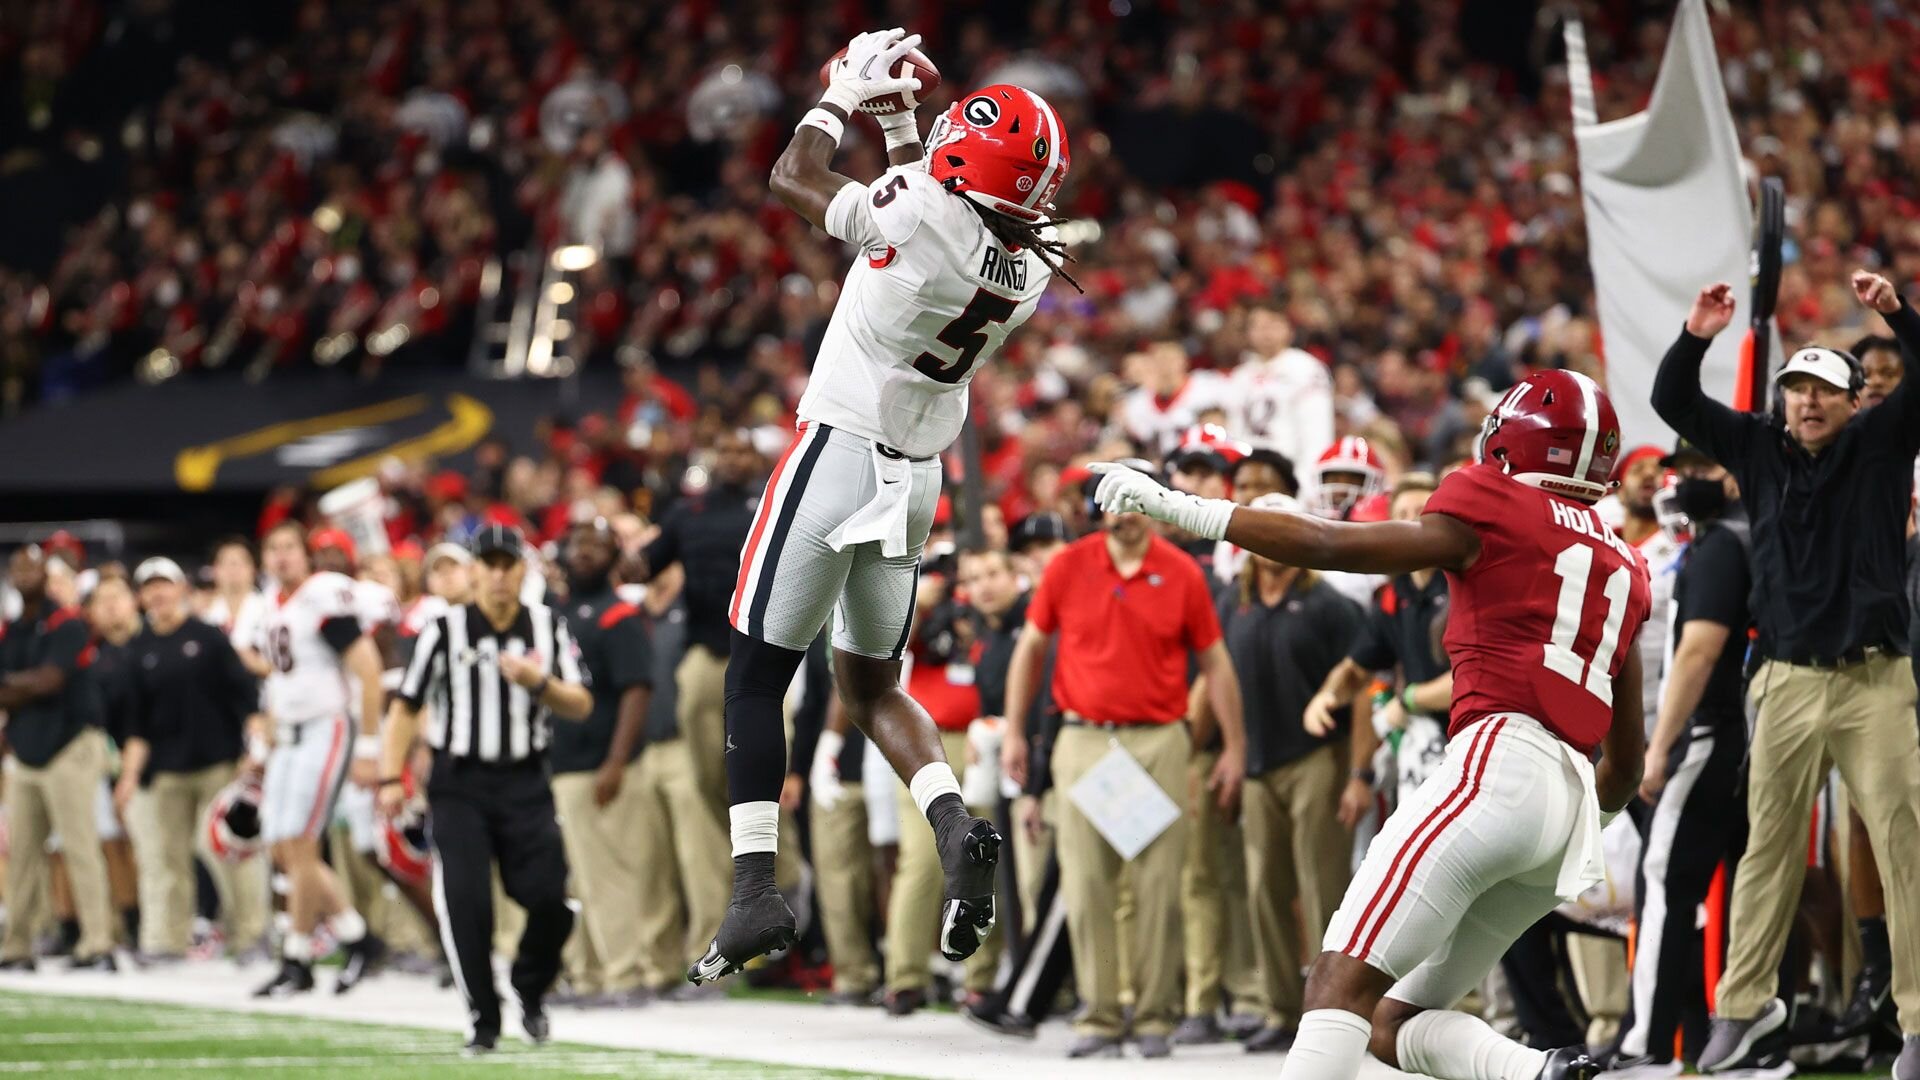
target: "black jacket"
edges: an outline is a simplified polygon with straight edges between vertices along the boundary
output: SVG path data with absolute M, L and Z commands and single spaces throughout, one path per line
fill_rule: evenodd
M 144 739 L 152 748 L 143 782 L 157 773 L 185 773 L 238 760 L 243 754 L 245 720 L 259 705 L 259 684 L 239 659 L 226 633 L 212 625 L 190 617 L 170 634 L 160 635 L 148 626 L 125 645 L 126 697 L 126 735 Z

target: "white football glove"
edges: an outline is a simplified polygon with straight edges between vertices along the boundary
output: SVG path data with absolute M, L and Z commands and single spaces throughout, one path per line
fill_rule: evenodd
M 1138 513 L 1177 526 L 1202 538 L 1223 540 L 1236 505 L 1225 500 L 1208 499 L 1168 489 L 1151 477 L 1121 463 L 1103 462 L 1090 465 L 1090 471 L 1102 476 L 1094 499 L 1104 513 Z
M 902 27 L 888 30 L 858 34 L 850 41 L 845 56 L 834 63 L 828 88 L 821 98 L 821 103 L 835 105 L 851 115 L 857 112 L 862 103 L 873 98 L 920 89 L 920 81 L 914 77 L 898 78 L 894 73 L 901 60 L 923 40 L 920 34 L 908 35 Z
M 823 809 L 831 810 L 846 794 L 846 788 L 839 775 L 838 766 L 838 757 L 844 747 L 844 735 L 829 730 L 821 732 L 809 771 L 808 783 L 812 791 L 813 797 Z

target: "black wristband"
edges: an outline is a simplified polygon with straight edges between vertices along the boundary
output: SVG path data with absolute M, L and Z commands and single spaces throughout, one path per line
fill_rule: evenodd
M 1375 785 L 1377 778 L 1374 770 L 1370 767 L 1359 767 L 1353 769 L 1350 774 L 1352 779 L 1359 780 L 1370 787 Z

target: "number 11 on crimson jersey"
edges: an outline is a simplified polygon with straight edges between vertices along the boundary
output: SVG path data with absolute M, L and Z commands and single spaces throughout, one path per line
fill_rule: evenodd
M 1612 672 L 1617 665 L 1617 648 L 1631 586 L 1630 570 L 1623 565 L 1608 576 L 1603 595 L 1607 605 L 1601 636 L 1591 658 L 1583 659 L 1575 650 L 1576 637 L 1585 619 L 1588 586 L 1594 563 L 1594 549 L 1584 544 L 1575 544 L 1560 551 L 1553 570 L 1561 580 L 1551 638 L 1544 646 L 1544 666 L 1583 687 L 1608 706 L 1613 702 Z

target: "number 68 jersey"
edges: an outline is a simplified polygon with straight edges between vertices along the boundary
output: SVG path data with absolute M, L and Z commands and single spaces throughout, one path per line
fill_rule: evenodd
M 354 580 L 333 572 L 312 573 L 294 589 L 270 595 L 258 625 L 253 628 L 252 643 L 272 669 L 264 684 L 266 712 L 276 721 L 290 725 L 349 713 L 349 682 L 340 654 L 361 635 Z
M 1449 573 L 1450 613 L 1444 641 L 1455 675 L 1450 735 L 1486 716 L 1512 712 L 1531 716 L 1581 753 L 1592 753 L 1613 721 L 1613 682 L 1651 609 L 1649 570 L 1638 552 L 1611 531 L 1588 504 L 1556 496 L 1508 477 L 1492 464 L 1475 464 L 1449 475 L 1427 503 L 1425 513 L 1443 513 L 1473 526 L 1481 543 L 1480 555 L 1464 574 Z
M 1047 264 L 1029 250 L 1010 252 L 989 233 L 980 215 L 965 198 L 947 192 L 918 164 L 891 168 L 870 185 L 846 184 L 826 209 L 826 232 L 861 249 L 844 283 L 799 408 L 799 418 L 846 430 L 918 459 L 942 452 L 957 438 L 967 412 L 967 385 L 977 370 L 1031 314 L 1052 273 Z

